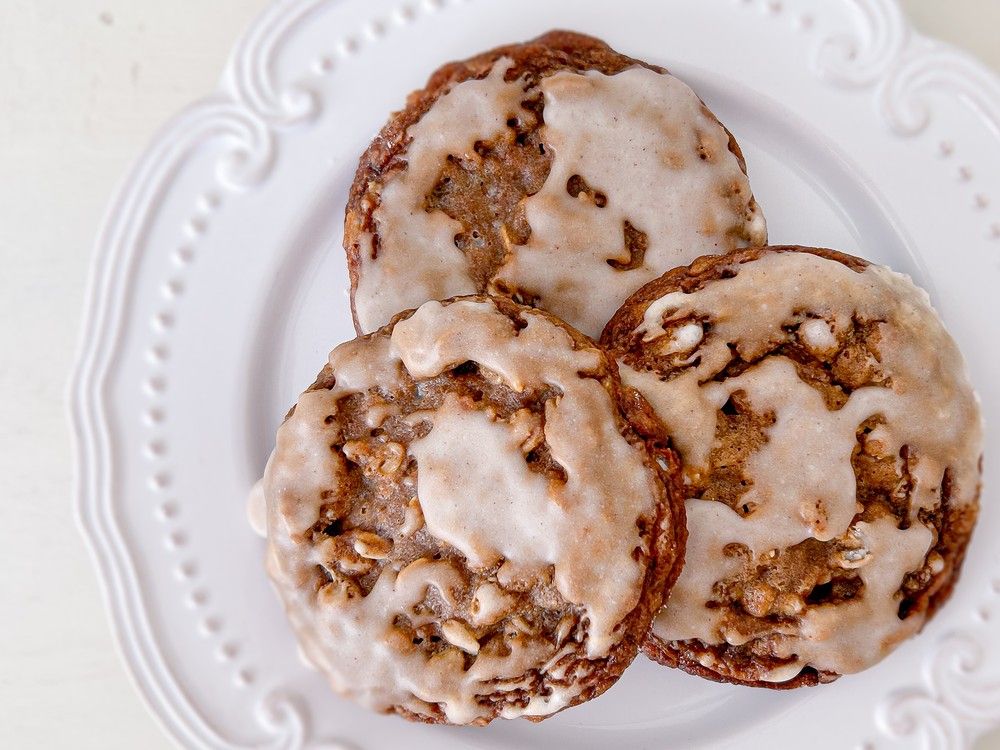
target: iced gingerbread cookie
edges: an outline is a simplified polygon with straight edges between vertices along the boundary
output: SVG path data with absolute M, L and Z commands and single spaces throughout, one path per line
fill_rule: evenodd
M 276 447 L 255 497 L 268 540 L 268 567 L 306 658 L 327 676 L 334 690 L 367 706 L 425 722 L 482 725 L 498 717 L 540 719 L 598 695 L 614 683 L 635 656 L 679 564 L 683 543 L 683 497 L 669 491 L 669 465 L 653 447 L 664 435 L 637 433 L 622 395 L 615 365 L 593 342 L 550 315 L 501 298 L 469 297 L 427 304 L 398 316 L 380 331 L 337 347 L 312 388 L 304 393 L 278 432 Z
M 748 183 L 743 156 L 734 138 L 687 85 L 664 70 L 620 54 L 594 38 L 567 32 L 552 32 L 530 42 L 503 47 L 439 69 L 425 88 L 410 95 L 405 109 L 393 115 L 361 159 L 348 201 L 345 235 L 356 327 L 362 333 L 376 330 L 398 312 L 434 299 L 489 292 L 548 310 L 594 338 L 628 294 L 665 271 L 707 253 L 718 253 L 766 241 L 766 227 Z
M 769 687 L 793 687 L 828 681 L 873 665 L 921 627 L 953 590 L 978 510 L 982 437 L 979 405 L 967 378 L 962 356 L 923 293 L 901 274 L 834 251 L 792 247 L 741 250 L 728 257 L 702 258 L 647 285 L 630 298 L 604 330 L 603 342 L 620 361 L 623 382 L 644 394 L 666 426 L 683 463 L 689 537 L 684 570 L 654 624 L 644 650 L 656 660 L 713 679 Z

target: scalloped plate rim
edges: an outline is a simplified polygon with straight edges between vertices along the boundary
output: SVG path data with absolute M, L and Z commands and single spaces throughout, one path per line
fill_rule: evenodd
M 149 666 L 130 657 L 130 650 L 142 649 L 133 633 L 137 621 L 148 617 L 141 591 L 133 592 L 139 603 L 129 601 L 116 581 L 124 572 L 115 555 L 123 556 L 125 573 L 135 575 L 135 562 L 126 539 L 112 517 L 104 518 L 103 513 L 111 509 L 112 496 L 93 489 L 99 487 L 110 462 L 110 446 L 101 444 L 108 429 L 109 411 L 104 379 L 123 339 L 118 331 L 101 324 L 110 316 L 118 330 L 124 319 L 114 317 L 114 307 L 122 298 L 106 293 L 111 289 L 121 292 L 125 282 L 117 280 L 115 267 L 121 255 L 127 257 L 131 266 L 140 253 L 136 246 L 116 248 L 116 236 L 142 215 L 129 213 L 127 206 L 136 196 L 136 188 L 146 185 L 146 172 L 154 167 L 156 151 L 174 141 L 184 121 L 210 107 L 247 108 L 233 89 L 239 61 L 235 54 L 269 22 L 278 7 L 318 6 L 338 0 L 278 0 L 265 8 L 241 36 L 213 92 L 189 105 L 158 130 L 115 187 L 96 239 L 86 287 L 79 341 L 65 394 L 71 430 L 74 476 L 72 502 L 76 524 L 97 572 L 101 595 L 114 635 L 115 646 L 130 679 L 158 723 L 175 742 L 192 730 L 181 717 L 172 717 L 174 707 L 139 674 Z M 1000 82 L 997 74 L 969 52 L 916 30 L 905 15 L 902 21 L 903 40 L 893 62 L 885 67 L 874 80 L 858 88 L 880 88 L 897 67 L 908 61 L 937 51 L 961 61 L 985 79 Z M 895 0 L 850 0 L 858 4 L 883 1 L 895 4 Z M 303 736 L 304 728 L 292 726 L 291 735 Z M 110 364 L 103 373 L 99 363 L 103 355 Z M 186 705 L 186 709 L 199 718 L 195 705 Z M 169 178 L 151 183 L 166 188 Z M 206 722 L 202 728 L 211 736 L 214 732 Z M 131 267 L 122 279 L 133 275 Z

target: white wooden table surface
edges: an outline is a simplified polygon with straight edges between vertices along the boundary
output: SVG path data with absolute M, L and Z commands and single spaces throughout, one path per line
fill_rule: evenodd
M 114 185 L 160 124 L 184 105 L 213 89 L 233 42 L 268 0 L 0 0 L 0 478 L 0 748 L 154 749 L 172 747 L 134 692 L 113 644 L 93 570 L 70 511 L 70 449 L 64 401 L 65 383 L 76 346 L 81 306 L 93 238 Z M 969 49 L 1000 70 L 1000 0 L 902 0 L 920 29 Z M 1000 734 L 984 741 L 980 747 L 1000 750 Z

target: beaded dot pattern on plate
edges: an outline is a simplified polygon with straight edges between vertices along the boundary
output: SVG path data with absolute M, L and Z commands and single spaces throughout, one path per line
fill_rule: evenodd
M 159 303 L 149 322 L 155 338 L 144 353 L 148 369 L 139 385 L 147 404 L 140 414 L 148 436 L 140 448 L 150 467 L 147 484 L 156 499 L 153 508 L 154 516 L 163 529 L 163 544 L 177 560 L 172 569 L 184 603 L 192 612 L 196 630 L 207 642 L 214 659 L 227 670 L 234 687 L 247 688 L 259 681 L 257 668 L 246 658 L 245 649 L 228 629 L 218 611 L 213 611 L 213 601 L 193 549 L 193 540 L 184 524 L 182 506 L 173 491 L 171 456 L 164 428 L 168 421 L 165 401 L 169 391 L 169 369 L 172 351 L 168 342 L 182 317 L 176 309 L 190 289 L 187 274 L 197 261 L 199 243 L 211 234 L 212 217 L 224 207 L 223 194 L 213 187 L 199 195 L 189 216 L 180 227 L 178 243 L 170 254 L 171 272 L 161 284 Z M 311 58 L 310 71 L 319 77 L 333 73 L 340 62 L 358 55 L 365 47 L 390 37 L 395 29 L 440 12 L 444 7 L 466 5 L 470 0 L 417 0 L 402 3 L 383 17 L 372 19 L 354 33 L 343 36 L 328 52 Z M 763 18 L 778 19 L 800 33 L 814 33 L 822 20 L 811 12 L 795 12 L 795 3 L 778 0 L 733 0 L 734 5 L 757 10 Z M 967 193 L 969 208 L 978 222 L 993 206 L 992 197 L 978 188 L 975 172 L 967 163 L 959 163 L 953 172 Z M 961 149 L 952 139 L 933 144 L 940 159 L 957 161 Z M 1000 242 L 1000 221 L 987 219 L 987 237 Z M 989 605 L 974 610 L 974 617 L 985 623 L 994 615 Z M 990 602 L 1000 595 L 1000 579 L 992 580 Z M 875 743 L 863 742 L 857 750 L 871 750 Z
M 150 326 L 156 335 L 154 342 L 147 348 L 146 361 L 149 369 L 141 388 L 149 404 L 142 415 L 149 434 L 142 451 L 151 466 L 147 481 L 150 490 L 157 496 L 167 495 L 173 483 L 170 462 L 169 445 L 163 430 L 166 422 L 165 398 L 169 385 L 168 372 L 171 351 L 167 339 L 176 328 L 179 318 L 176 308 L 186 289 L 184 274 L 196 261 L 196 243 L 210 232 L 212 216 L 222 208 L 224 203 L 222 195 L 212 189 L 201 194 L 195 202 L 194 210 L 182 227 L 183 240 L 170 255 L 177 273 L 169 277 L 160 287 L 162 305 L 152 317 Z M 199 578 L 199 565 L 190 555 L 191 539 L 184 528 L 180 505 L 176 498 L 170 497 L 157 502 L 154 512 L 155 517 L 164 527 L 163 542 L 166 549 L 179 559 L 174 569 L 174 577 L 183 590 L 184 603 L 197 615 L 196 627 L 201 636 L 215 645 L 216 660 L 233 668 L 232 683 L 237 687 L 249 687 L 254 681 L 255 670 L 249 665 L 236 663 L 241 651 L 239 643 L 231 638 L 222 643 L 224 629 L 222 617 L 209 611 L 210 595 Z
M 191 213 L 181 227 L 182 239 L 169 256 L 176 273 L 164 281 L 160 288 L 162 305 L 152 316 L 150 325 L 157 338 L 147 349 L 146 359 L 149 370 L 142 384 L 142 391 L 149 404 L 141 415 L 149 434 L 142 452 L 152 467 L 146 483 L 155 495 L 168 493 L 173 481 L 169 467 L 170 459 L 169 446 L 163 431 L 167 421 L 164 400 L 169 388 L 168 372 L 171 350 L 167 340 L 178 324 L 177 305 L 187 290 L 185 275 L 197 260 L 197 245 L 210 233 L 212 216 L 224 207 L 223 194 L 212 188 L 199 195 Z M 386 19 L 376 18 L 367 22 L 359 33 L 346 35 L 334 45 L 334 52 L 315 57 L 310 68 L 315 75 L 328 75 L 336 69 L 337 58 L 344 59 L 357 55 L 364 45 L 383 40 L 393 28 L 413 23 L 423 14 L 430 15 L 438 12 L 450 4 L 464 4 L 470 0 L 424 0 L 419 3 L 407 2 L 396 7 Z M 218 615 L 208 612 L 209 594 L 199 583 L 199 567 L 193 559 L 186 557 L 175 566 L 175 578 L 185 589 L 185 601 L 189 608 L 198 613 L 197 630 L 205 638 L 217 643 L 224 635 L 223 621 Z M 172 497 L 158 502 L 155 509 L 156 519 L 165 526 L 164 547 L 177 556 L 189 553 L 191 545 L 188 533 L 181 528 L 182 519 L 178 500 Z M 219 663 L 233 666 L 233 685 L 247 688 L 256 681 L 256 671 L 250 664 L 236 664 L 242 650 L 237 641 L 230 639 L 214 648 Z

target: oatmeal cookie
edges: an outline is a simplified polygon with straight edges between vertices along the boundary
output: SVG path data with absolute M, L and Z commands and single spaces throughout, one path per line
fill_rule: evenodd
M 644 648 L 656 660 L 713 679 L 775 688 L 815 684 L 870 667 L 922 627 L 949 595 L 957 578 L 978 510 L 982 441 L 979 405 L 967 378 L 962 356 L 923 293 L 905 276 L 838 252 L 798 247 L 774 247 L 738 251 L 727 257 L 708 257 L 674 270 L 635 293 L 607 325 L 602 342 L 619 360 L 623 382 L 644 394 L 666 426 L 682 460 L 689 536 L 685 567 L 666 604 L 656 618 Z
M 677 465 L 666 449 L 662 427 L 633 400 L 622 400 L 616 365 L 594 342 L 548 314 L 504 299 L 481 296 L 431 302 L 398 316 L 380 331 L 336 347 L 314 385 L 302 395 L 280 430 L 258 494 L 268 540 L 268 567 L 305 655 L 329 680 L 334 690 L 370 707 L 424 722 L 482 725 L 498 717 L 540 719 L 600 694 L 614 683 L 633 658 L 678 569 L 685 535 Z
M 376 330 L 398 312 L 429 300 L 476 293 L 501 294 L 553 313 L 593 337 L 630 293 L 667 270 L 705 253 L 718 253 L 767 241 L 764 221 L 750 188 L 738 143 L 687 85 L 661 68 L 624 56 L 595 38 L 558 30 L 526 43 L 502 47 L 438 69 L 425 88 L 411 94 L 404 109 L 394 114 L 361 158 L 347 206 L 344 244 L 349 264 L 354 318 L 359 334 Z

